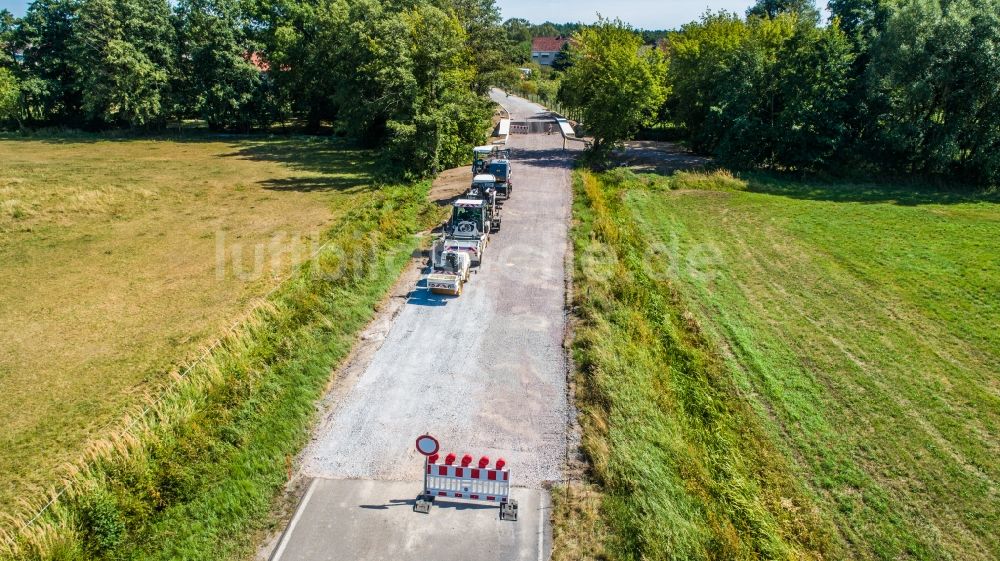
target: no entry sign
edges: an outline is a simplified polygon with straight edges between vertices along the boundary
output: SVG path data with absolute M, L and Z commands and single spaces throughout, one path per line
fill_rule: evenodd
M 430 456 L 438 452 L 439 448 L 439 443 L 434 437 L 428 434 L 424 434 L 416 439 L 416 448 L 419 453 L 426 456 Z

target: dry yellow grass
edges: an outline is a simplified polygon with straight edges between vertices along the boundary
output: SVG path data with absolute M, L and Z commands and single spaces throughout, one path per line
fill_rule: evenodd
M 0 489 L 0 511 L 6 511 L 19 497 L 51 484 L 54 471 L 84 454 L 89 439 L 120 417 L 122 411 L 169 380 L 170 370 L 217 336 L 309 252 L 313 238 L 367 191 L 368 154 L 309 139 L 233 140 L 226 139 L 98 141 L 84 138 L 63 140 L 0 140 L 0 382 L 0 473 L 6 475 Z M 220 245 L 225 259 L 220 269 L 217 257 Z
M 603 497 L 599 490 L 592 485 L 578 482 L 568 482 L 552 489 L 553 546 L 552 561 L 593 561 L 607 559 L 609 554 L 605 549 L 605 544 L 608 538 L 608 529 L 600 511 Z

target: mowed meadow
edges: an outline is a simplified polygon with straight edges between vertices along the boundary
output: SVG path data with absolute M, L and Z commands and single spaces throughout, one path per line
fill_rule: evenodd
M 1000 555 L 1000 473 L 996 461 L 1000 444 L 1000 197 L 913 186 L 800 182 L 754 174 L 741 179 L 724 172 L 637 175 L 623 170 L 597 175 L 582 171 L 577 179 L 577 298 L 582 320 L 576 350 L 580 371 L 586 446 L 606 491 L 603 512 L 612 536 L 609 548 L 635 557 L 720 558 L 995 559 Z M 654 475 L 649 459 L 668 454 Z
M 9 512 L 22 500 L 36 500 L 41 490 L 55 483 L 62 467 L 77 460 L 91 438 L 100 435 L 161 390 L 184 365 L 194 359 L 313 251 L 325 230 L 370 191 L 371 153 L 349 149 L 323 139 L 196 136 L 188 139 L 119 140 L 83 135 L 40 139 L 0 138 L 0 425 L 0 472 L 5 475 L 0 491 L 0 511 Z

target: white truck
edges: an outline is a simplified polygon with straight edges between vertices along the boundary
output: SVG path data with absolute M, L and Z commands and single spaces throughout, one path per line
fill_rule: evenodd
M 498 196 L 504 199 L 509 199 L 512 190 L 511 167 L 511 149 L 492 145 L 485 145 L 473 147 L 473 162 L 472 169 L 473 175 L 488 174 L 493 175 L 496 179 L 495 189 Z
M 496 147 L 491 145 L 486 145 L 482 146 L 477 146 L 473 148 L 473 158 L 472 171 L 473 175 L 480 173 L 482 169 L 486 166 L 496 150 Z

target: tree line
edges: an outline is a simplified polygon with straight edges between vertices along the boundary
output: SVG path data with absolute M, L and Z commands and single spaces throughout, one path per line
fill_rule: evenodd
M 0 11 L 0 121 L 23 127 L 57 126 L 100 130 L 118 128 L 159 129 L 184 119 L 201 119 L 216 131 L 247 131 L 295 121 L 311 133 L 330 123 L 336 134 L 356 139 L 368 146 L 387 146 L 386 156 L 404 169 L 419 173 L 439 170 L 465 160 L 468 146 L 482 141 L 492 112 L 486 92 L 508 60 L 505 34 L 495 0 L 162 0 L 34 0 L 21 19 Z
M 1000 185 L 1000 0 L 830 0 L 831 21 L 823 24 L 811 0 L 761 0 L 743 16 L 725 12 L 709 14 L 668 34 L 655 50 L 644 46 L 640 36 L 619 21 L 603 21 L 577 34 L 559 94 L 561 102 L 580 109 L 588 129 L 598 138 L 594 149 L 605 151 L 643 127 L 678 127 L 694 149 L 733 167 L 807 171 L 863 170 L 870 172 L 951 178 L 982 185 Z

